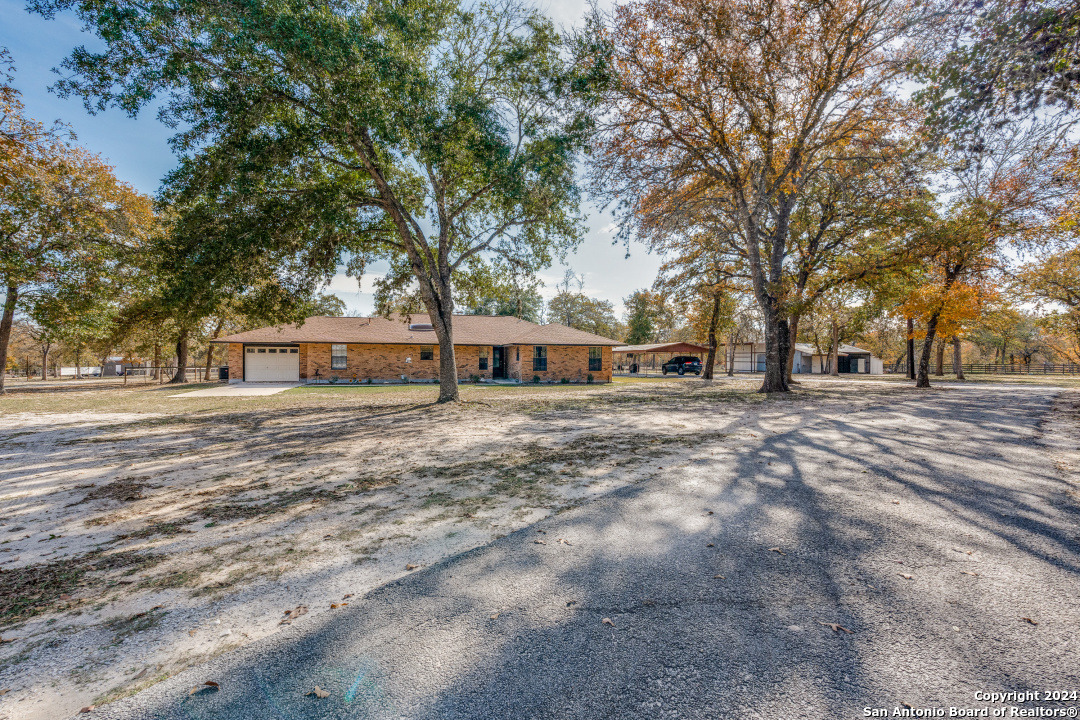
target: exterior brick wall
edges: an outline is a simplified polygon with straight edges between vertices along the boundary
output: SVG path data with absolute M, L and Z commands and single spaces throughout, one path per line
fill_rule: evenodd
M 344 381 L 356 379 L 361 382 L 368 380 L 399 380 L 402 374 L 413 380 L 435 380 L 439 374 L 440 352 L 437 344 L 432 346 L 433 355 L 431 360 L 421 360 L 422 345 L 375 344 L 347 344 L 347 367 L 342 370 L 331 370 L 331 344 L 301 344 L 301 377 L 311 380 L 317 376 L 323 380 L 335 374 Z M 467 379 L 474 374 L 491 379 L 490 359 L 492 351 L 488 348 L 489 368 L 485 371 L 479 371 L 480 346 L 455 346 L 455 358 L 459 379 Z
M 421 345 L 373 344 L 348 344 L 347 349 L 347 367 L 342 370 L 330 370 L 331 345 L 327 343 L 301 343 L 300 348 L 300 377 L 313 381 L 317 370 L 319 379 L 324 380 L 334 375 L 344 380 L 399 380 L 402 374 L 413 380 L 435 380 L 439 372 L 439 348 L 437 344 L 433 346 L 432 360 L 420 360 Z M 588 375 L 588 348 L 584 346 L 548 346 L 548 370 L 544 372 L 532 372 L 533 346 L 509 346 L 505 358 L 509 378 L 530 382 L 535 374 L 543 380 L 558 382 L 564 377 L 573 382 L 585 382 Z M 459 380 L 467 380 L 474 375 L 488 379 L 492 377 L 492 347 L 455 346 L 455 357 Z M 611 382 L 612 360 L 611 348 L 604 346 L 602 350 L 602 370 L 592 373 L 595 382 Z M 480 349 L 485 349 L 489 364 L 486 370 L 479 370 Z
M 299 378 L 302 380 L 307 378 L 308 344 L 301 344 L 299 347 Z
M 227 363 L 229 368 L 229 382 L 238 382 L 243 380 L 243 345 L 240 343 L 228 343 Z

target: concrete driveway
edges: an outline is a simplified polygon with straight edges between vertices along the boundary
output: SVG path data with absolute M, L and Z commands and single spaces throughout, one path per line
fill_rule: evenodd
M 754 420 L 755 440 L 717 445 L 710 455 L 391 584 L 307 623 L 302 618 L 275 637 L 198 667 L 93 713 L 93 717 L 120 719 L 361 718 L 700 718 L 839 719 L 868 717 L 874 709 L 943 708 L 918 717 L 948 717 L 949 709 L 1053 708 L 1073 713 L 1077 700 L 1009 702 L 985 699 L 978 693 L 1080 691 L 1080 602 L 1080 518 L 1074 472 L 1078 442 L 1050 417 L 1057 390 L 1036 387 L 1002 393 L 990 385 L 943 391 L 917 392 L 846 414 L 811 413 L 797 403 L 777 403 Z M 307 694 L 317 685 L 330 693 L 323 699 Z
M 295 387 L 299 387 L 300 383 L 254 382 L 240 382 L 238 383 L 223 383 L 219 386 L 170 395 L 170 397 L 207 397 L 230 396 L 258 396 L 273 395 Z

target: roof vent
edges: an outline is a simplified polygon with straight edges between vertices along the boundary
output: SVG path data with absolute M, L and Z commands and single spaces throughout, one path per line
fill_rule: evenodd
M 409 331 L 433 331 L 433 325 L 430 323 L 414 323 L 409 325 Z

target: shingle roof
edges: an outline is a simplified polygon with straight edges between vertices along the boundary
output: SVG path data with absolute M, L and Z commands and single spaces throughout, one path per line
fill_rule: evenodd
M 708 346 L 684 342 L 678 342 L 636 345 L 625 345 L 614 348 L 612 352 L 627 353 L 666 352 L 698 351 L 705 352 L 709 350 Z M 685 348 L 692 348 L 686 351 Z
M 307 318 L 301 325 L 285 324 L 266 327 L 235 334 L 213 341 L 220 343 L 296 343 L 301 342 L 375 344 L 438 344 L 437 337 L 426 314 L 411 317 L 411 323 L 399 318 L 373 317 L 369 318 L 316 316 Z M 554 323 L 541 325 L 510 316 L 455 315 L 453 319 L 454 345 L 599 345 L 616 346 L 621 343 L 614 340 Z

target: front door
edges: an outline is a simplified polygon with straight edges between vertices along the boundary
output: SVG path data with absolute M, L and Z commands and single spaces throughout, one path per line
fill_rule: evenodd
M 839 356 L 838 359 L 838 373 L 851 373 L 851 364 L 849 356 Z
M 505 361 L 505 348 L 501 347 L 493 347 L 492 356 L 492 378 L 506 378 Z

